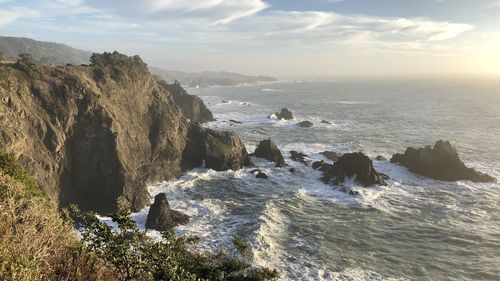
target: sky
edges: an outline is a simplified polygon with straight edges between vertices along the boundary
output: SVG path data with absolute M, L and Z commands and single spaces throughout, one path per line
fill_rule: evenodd
M 343 75 L 486 74 L 500 76 L 500 0 L 0 0 L 0 35 L 28 37 L 39 40 L 65 43 L 81 49 L 99 52 L 116 50 L 131 55 L 138 54 L 150 65 L 183 71 L 222 70 L 251 74 L 272 75 L 281 78 L 332 78 Z

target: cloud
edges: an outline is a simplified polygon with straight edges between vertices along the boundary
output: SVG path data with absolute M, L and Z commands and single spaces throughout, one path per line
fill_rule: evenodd
M 0 9 L 0 27 L 5 26 L 23 17 L 33 17 L 39 14 L 38 13 L 38 12 L 25 7 L 19 7 L 15 6 L 17 7 L 11 7 L 7 9 Z

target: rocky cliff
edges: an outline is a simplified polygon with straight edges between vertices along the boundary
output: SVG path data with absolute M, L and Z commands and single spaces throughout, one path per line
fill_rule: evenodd
M 193 95 L 189 95 L 183 87 L 177 82 L 169 84 L 164 81 L 160 81 L 159 85 L 171 93 L 174 101 L 179 107 L 184 116 L 195 122 L 203 123 L 216 120 L 215 119 L 209 109 L 205 105 L 203 101 L 197 96 Z
M 21 162 L 37 180 L 48 195 L 58 199 L 61 206 L 75 203 L 85 210 L 93 210 L 103 213 L 114 211 L 118 197 L 130 202 L 133 210 L 139 210 L 150 202 L 146 188 L 148 183 L 179 177 L 183 169 L 192 168 L 209 161 L 214 169 L 236 169 L 251 163 L 244 147 L 235 134 L 215 132 L 190 123 L 181 111 L 168 90 L 160 86 L 139 57 L 129 57 L 116 53 L 91 56 L 92 65 L 58 67 L 34 64 L 28 61 L 0 65 L 0 149 L 15 153 Z M 219 137 L 217 141 L 219 151 L 214 162 L 209 153 L 214 134 Z M 192 152 L 190 147 L 195 147 L 200 151 Z

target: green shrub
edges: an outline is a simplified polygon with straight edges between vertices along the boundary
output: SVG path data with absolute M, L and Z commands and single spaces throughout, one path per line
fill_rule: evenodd
M 231 258 L 223 252 L 213 253 L 200 253 L 190 250 L 190 246 L 199 240 L 195 237 L 176 237 L 173 233 L 165 232 L 163 241 L 156 241 L 146 236 L 145 232 L 139 230 L 134 222 L 130 218 L 129 213 L 124 212 L 112 216 L 112 220 L 118 225 L 118 229 L 114 230 L 108 225 L 100 221 L 92 214 L 86 214 L 79 211 L 73 206 L 71 210 L 72 216 L 78 222 L 78 226 L 82 235 L 82 240 L 90 252 L 94 253 L 100 258 L 107 262 L 120 277 L 120 280 L 244 280 L 254 281 L 271 280 L 278 277 L 278 271 L 265 268 L 252 268 L 249 262 L 242 259 Z M 240 237 L 234 240 L 239 245 L 238 248 L 245 249 L 246 245 Z
M 16 163 L 16 158 L 14 154 L 8 153 L 0 152 L 0 171 L 7 175 L 11 177 L 22 184 L 31 194 L 37 196 L 41 195 L 41 193 L 36 182 L 21 166 Z

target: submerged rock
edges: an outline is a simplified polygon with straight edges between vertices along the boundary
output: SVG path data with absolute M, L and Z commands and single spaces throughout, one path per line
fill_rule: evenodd
M 343 154 L 333 165 L 322 166 L 324 171 L 323 174 L 322 181 L 326 183 L 331 183 L 338 185 L 344 182 L 346 177 L 354 177 L 355 181 L 364 186 L 368 186 L 376 184 L 385 186 L 386 184 L 383 178 L 375 169 L 372 162 L 369 157 L 360 152 L 356 153 Z
M 307 121 L 304 121 L 297 123 L 297 125 L 303 128 L 307 128 L 312 127 L 315 125 L 311 122 L 306 120 Z
M 497 180 L 493 177 L 475 170 L 466 166 L 460 159 L 456 149 L 447 141 L 438 140 L 434 145 L 434 147 L 428 146 L 417 149 L 409 147 L 404 154 L 394 154 L 391 159 L 391 163 L 398 163 L 406 167 L 411 171 L 420 175 L 439 180 L 449 181 L 466 180 L 470 180 L 476 182 L 496 182 Z
M 332 123 L 326 120 L 321 120 L 320 124 L 321 123 L 323 124 L 327 124 L 331 125 Z
M 284 158 L 281 153 L 281 152 L 275 144 L 269 139 L 260 142 L 255 151 L 254 155 L 259 158 L 263 158 L 276 163 L 276 167 L 284 167 L 286 164 Z
M 299 152 L 292 150 L 293 151 L 289 151 L 292 160 L 303 164 L 308 165 L 308 161 L 304 158 L 308 156 L 307 155 L 300 152 Z
M 230 118 L 229 122 L 237 124 L 242 124 L 243 122 L 231 119 Z
M 256 178 L 264 179 L 268 179 L 268 177 L 265 173 L 261 172 L 259 172 L 256 174 Z
M 147 229 L 154 229 L 160 231 L 167 231 L 179 225 L 184 225 L 190 222 L 190 216 L 184 214 L 178 211 L 171 209 L 166 196 L 165 193 L 161 193 L 157 195 L 156 194 L 154 202 L 151 206 L 149 211 L 145 225 Z
M 386 161 L 387 160 L 384 156 L 380 155 L 378 155 L 377 157 L 376 155 L 376 160 L 379 161 Z
M 337 159 L 342 155 L 334 151 L 324 151 L 319 154 L 323 155 L 326 158 L 333 161 L 339 160 Z
M 278 120 L 282 120 L 280 119 L 287 120 L 292 120 L 294 118 L 292 112 L 287 108 L 282 108 L 280 112 L 278 112 L 274 113 L 274 114 Z

